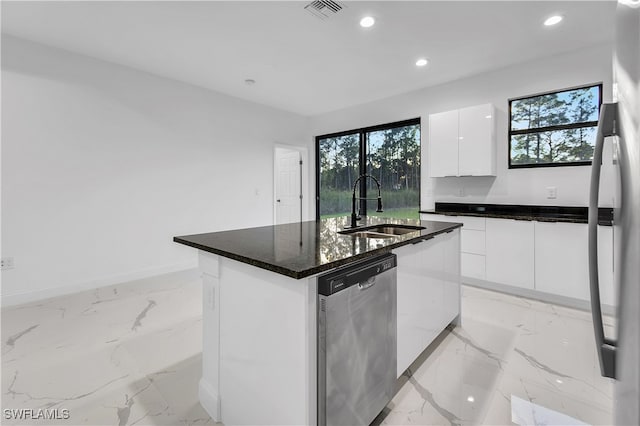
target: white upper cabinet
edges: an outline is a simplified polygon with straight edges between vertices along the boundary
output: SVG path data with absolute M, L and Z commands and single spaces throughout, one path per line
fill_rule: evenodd
M 430 177 L 467 176 L 485 176 L 496 175 L 495 107 L 491 104 L 484 104 L 451 111 L 429 115 L 429 153 Z
M 429 143 L 430 149 L 429 153 L 430 177 L 458 176 L 458 110 L 429 115 Z
M 477 176 L 496 175 L 496 155 L 494 106 L 490 104 L 488 104 L 459 109 L 458 140 L 459 147 L 458 152 L 459 176 Z

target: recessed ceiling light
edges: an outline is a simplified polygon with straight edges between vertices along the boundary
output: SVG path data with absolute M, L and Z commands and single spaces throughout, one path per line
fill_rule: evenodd
M 375 20 L 374 18 L 370 16 L 365 16 L 367 17 L 363 17 L 360 21 L 360 25 L 365 28 L 367 28 L 372 26 L 375 24 Z
M 557 24 L 563 20 L 563 17 L 559 15 L 554 15 L 545 20 L 544 25 L 547 26 L 552 26 Z
M 472 396 L 468 396 L 467 399 L 468 402 L 474 402 L 475 400 L 476 399 Z
M 416 66 L 421 67 L 426 66 L 428 64 L 428 60 L 424 58 L 423 58 L 416 60 Z

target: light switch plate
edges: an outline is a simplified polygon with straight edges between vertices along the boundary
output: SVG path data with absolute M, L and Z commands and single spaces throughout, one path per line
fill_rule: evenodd
M 557 197 L 557 187 L 553 186 L 546 188 L 547 194 L 547 199 L 556 199 Z

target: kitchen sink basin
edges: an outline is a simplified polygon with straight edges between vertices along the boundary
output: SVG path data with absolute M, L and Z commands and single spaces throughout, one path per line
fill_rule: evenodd
M 360 232 L 355 232 L 345 233 L 349 235 L 360 238 L 390 238 L 394 236 L 393 234 L 382 233 L 378 232 L 364 231 L 358 231 Z M 344 231 L 339 233 L 345 234 Z
M 419 231 L 426 228 L 421 226 L 404 225 L 394 224 L 381 224 L 379 225 L 373 225 L 369 226 L 352 228 L 339 231 L 340 234 L 346 235 L 350 235 L 358 237 L 373 238 L 388 238 L 405 234 Z

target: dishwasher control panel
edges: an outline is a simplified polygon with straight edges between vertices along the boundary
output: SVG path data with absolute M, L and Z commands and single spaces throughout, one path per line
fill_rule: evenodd
M 352 286 L 366 281 L 374 276 L 389 271 L 397 266 L 396 255 L 387 253 L 381 256 L 360 261 L 335 270 L 319 277 L 318 280 L 318 294 L 326 296 L 329 296 Z

